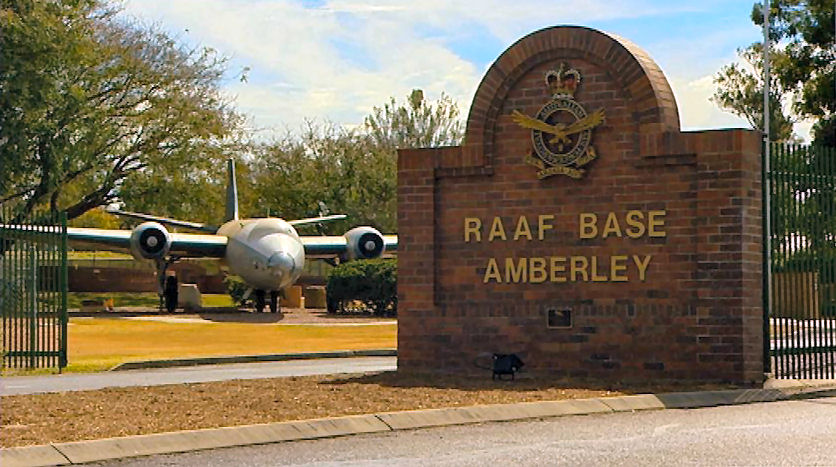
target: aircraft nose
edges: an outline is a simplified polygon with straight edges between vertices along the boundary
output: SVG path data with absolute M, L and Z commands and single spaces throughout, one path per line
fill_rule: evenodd
M 272 254 L 268 260 L 267 265 L 276 275 L 281 275 L 290 274 L 296 266 L 294 258 L 286 252 L 280 251 Z

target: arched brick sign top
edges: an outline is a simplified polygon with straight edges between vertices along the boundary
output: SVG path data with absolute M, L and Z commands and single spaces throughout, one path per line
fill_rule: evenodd
M 532 33 L 513 44 L 493 63 L 480 84 L 474 97 L 468 117 L 464 148 L 472 159 L 491 166 L 495 126 L 506 97 L 520 78 L 532 69 L 544 63 L 576 59 L 592 63 L 608 71 L 621 88 L 621 94 L 631 100 L 640 133 L 661 133 L 669 131 L 679 131 L 679 116 L 674 96 L 667 80 L 658 65 L 640 48 L 628 40 L 590 28 L 574 26 L 555 26 Z
M 610 381 L 690 380 L 760 382 L 764 375 L 762 284 L 761 134 L 748 130 L 707 130 L 681 133 L 676 105 L 670 86 L 658 66 L 638 47 L 623 39 L 584 27 L 558 26 L 529 34 L 506 50 L 489 69 L 474 96 L 463 146 L 398 150 L 398 372 L 476 372 L 473 362 L 481 355 L 519 353 L 527 371 Z M 554 135 L 553 148 L 586 125 L 591 125 L 582 173 L 533 157 L 544 144 L 543 132 Z M 549 110 L 557 108 L 587 122 L 570 130 L 572 117 Z M 533 119 L 554 127 L 545 129 Z M 561 68 L 566 73 L 550 79 Z

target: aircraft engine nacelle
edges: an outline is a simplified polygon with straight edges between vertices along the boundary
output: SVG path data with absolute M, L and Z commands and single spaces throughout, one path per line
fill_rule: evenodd
M 357 227 L 350 230 L 344 234 L 347 242 L 347 249 L 344 259 L 371 259 L 380 257 L 385 252 L 385 245 L 383 236 L 379 231 L 371 227 Z
M 132 230 L 130 238 L 130 248 L 132 256 L 138 260 L 145 259 L 163 259 L 168 253 L 171 246 L 171 238 L 164 226 L 156 222 L 144 222 Z

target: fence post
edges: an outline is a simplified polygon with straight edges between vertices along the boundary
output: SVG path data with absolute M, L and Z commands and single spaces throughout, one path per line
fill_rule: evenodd
M 29 251 L 30 275 L 30 294 L 31 299 L 29 304 L 30 308 L 29 315 L 29 351 L 30 355 L 29 364 L 30 368 L 37 368 L 38 340 L 38 288 L 37 265 L 37 254 L 35 245 L 30 245 Z
M 64 210 L 59 214 L 61 230 L 60 248 L 61 262 L 61 268 L 59 274 L 61 303 L 60 304 L 60 335 L 59 372 L 68 365 L 68 350 L 67 346 L 68 336 L 68 312 L 67 308 L 68 284 L 68 254 L 67 215 Z

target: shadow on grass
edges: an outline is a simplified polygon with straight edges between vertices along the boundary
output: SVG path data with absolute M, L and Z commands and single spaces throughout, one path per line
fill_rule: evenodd
M 417 388 L 450 389 L 475 392 L 489 390 L 520 392 L 534 392 L 552 389 L 579 389 L 617 392 L 625 394 L 638 394 L 736 389 L 742 386 L 722 383 L 681 382 L 677 381 L 655 383 L 643 382 L 607 382 L 599 380 L 583 378 L 570 378 L 518 373 L 515 380 L 492 380 L 490 370 L 481 374 L 456 375 L 452 374 L 402 374 L 392 371 L 356 376 L 337 377 L 322 383 L 331 385 L 360 384 L 396 388 Z
M 203 319 L 207 321 L 223 323 L 276 323 L 282 321 L 285 316 L 282 312 L 275 313 L 265 312 L 260 313 L 250 310 L 239 310 L 227 308 L 212 310 L 203 309 L 198 315 Z

